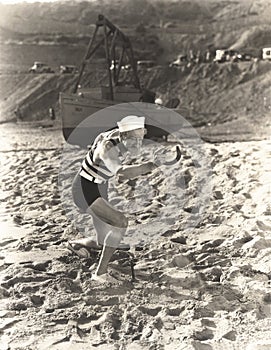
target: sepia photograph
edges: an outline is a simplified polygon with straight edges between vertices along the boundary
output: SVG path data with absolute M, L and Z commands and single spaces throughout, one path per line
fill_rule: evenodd
M 0 340 L 0 350 L 271 350 L 271 0 L 0 0 Z

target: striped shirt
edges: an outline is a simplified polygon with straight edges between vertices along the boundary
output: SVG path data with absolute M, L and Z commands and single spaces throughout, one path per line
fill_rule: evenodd
M 113 146 L 118 146 L 120 142 L 118 129 L 114 129 L 109 131 L 102 133 L 97 137 L 91 146 L 86 156 L 81 165 L 80 175 L 86 179 L 92 182 L 99 183 L 103 183 L 107 182 L 110 178 L 116 175 L 107 168 L 102 160 L 94 161 L 95 151 L 103 149 L 108 146 L 109 141 Z

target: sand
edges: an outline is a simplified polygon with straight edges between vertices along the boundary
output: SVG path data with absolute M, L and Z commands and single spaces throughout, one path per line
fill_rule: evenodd
M 101 350 L 176 349 L 215 349 L 261 350 L 271 348 L 271 290 L 270 286 L 271 266 L 271 208 L 270 201 L 271 137 L 260 137 L 247 141 L 204 143 L 204 151 L 210 161 L 207 178 L 212 184 L 212 190 L 203 206 L 197 180 L 198 169 L 193 163 L 189 154 L 182 158 L 180 165 L 171 170 L 171 176 L 166 181 L 159 175 L 151 177 L 148 182 L 158 186 L 147 206 L 137 208 L 137 216 L 131 215 L 131 229 L 144 224 L 152 238 L 135 251 L 135 270 L 136 280 L 132 282 L 129 266 L 120 265 L 119 259 L 125 256 L 120 253 L 110 265 L 110 273 L 118 280 L 101 285 L 90 279 L 89 266 L 96 261 L 97 253 L 90 259 L 80 259 L 65 249 L 65 241 L 81 236 L 80 230 L 70 219 L 62 203 L 58 185 L 58 178 L 64 143 L 59 126 L 36 127 L 32 125 L 2 124 L 1 129 L 1 218 L 0 288 L 1 298 L 0 311 L 1 349 L 97 349 Z M 184 191 L 187 202 L 180 205 L 178 196 L 167 201 L 166 192 L 169 185 L 177 193 Z M 196 207 L 203 208 L 198 221 L 195 217 L 197 212 Z M 138 187 L 138 196 L 143 185 Z

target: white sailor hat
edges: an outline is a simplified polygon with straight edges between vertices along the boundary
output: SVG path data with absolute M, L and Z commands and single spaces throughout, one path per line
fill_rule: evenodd
M 145 117 L 140 117 L 133 115 L 129 115 L 124 118 L 119 122 L 117 122 L 118 127 L 120 132 L 125 132 L 141 128 L 144 128 L 145 122 Z

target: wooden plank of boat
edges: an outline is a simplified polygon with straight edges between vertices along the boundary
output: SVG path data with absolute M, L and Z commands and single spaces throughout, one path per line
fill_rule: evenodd
M 177 113 L 172 110 L 150 103 L 138 102 L 119 103 L 118 101 L 88 99 L 83 99 L 75 95 L 61 94 L 62 101 L 62 105 L 65 109 L 63 112 L 63 133 L 66 141 L 71 144 L 76 144 L 84 147 L 92 142 L 99 133 L 116 127 L 119 120 L 128 115 L 132 114 L 145 116 L 148 133 L 147 136 L 150 138 L 162 137 L 175 132 L 181 129 L 186 129 L 185 134 L 183 131 L 183 136 L 187 138 L 187 131 L 190 127 L 189 123 Z

